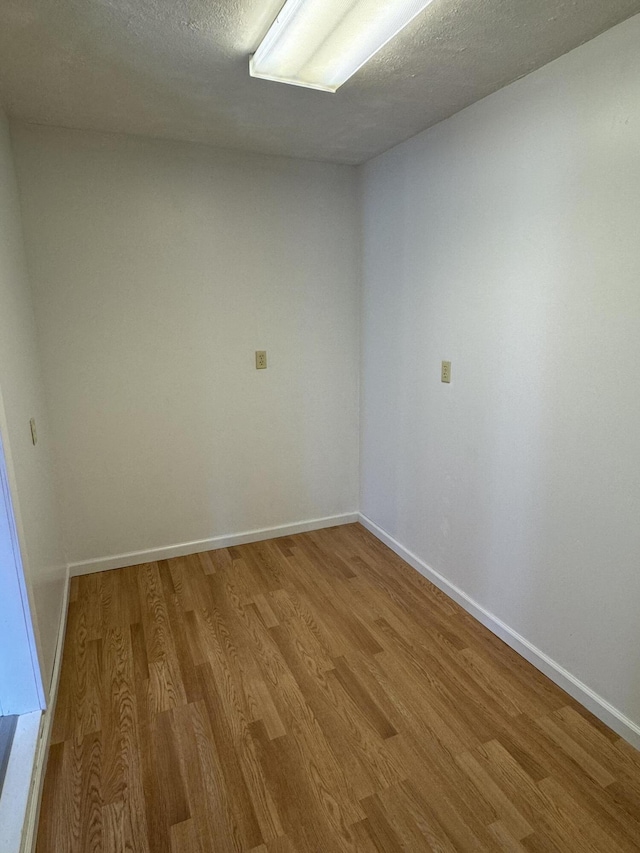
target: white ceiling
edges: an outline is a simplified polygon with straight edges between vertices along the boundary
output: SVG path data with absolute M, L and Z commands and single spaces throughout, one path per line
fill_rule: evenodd
M 248 59 L 282 5 L 283 0 L 53 0 L 0 0 L 0 100 L 10 115 L 35 123 L 189 140 L 230 148 L 355 164 L 371 158 L 573 48 L 640 11 L 640 0 L 434 0 L 418 18 L 335 95 L 249 78 Z

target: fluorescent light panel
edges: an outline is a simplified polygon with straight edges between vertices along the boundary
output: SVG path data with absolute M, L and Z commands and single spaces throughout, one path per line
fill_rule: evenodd
M 334 92 L 352 76 L 374 55 L 403 29 L 429 4 L 432 0 L 286 0 L 284 6 L 257 50 L 250 60 L 250 72 L 252 76 L 300 86 Z

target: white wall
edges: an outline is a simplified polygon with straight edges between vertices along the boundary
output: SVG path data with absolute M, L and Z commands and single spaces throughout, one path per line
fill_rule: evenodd
M 365 265 L 364 269 L 361 488 L 361 511 L 442 575 L 639 724 L 640 718 L 640 17 L 635 18 L 366 165 L 363 171 Z M 440 360 L 452 360 L 452 385 L 440 384 Z
M 53 488 L 49 426 L 41 380 L 32 301 L 25 265 L 17 190 L 8 127 L 4 116 L 0 111 L 0 422 L 27 587 L 30 595 L 32 615 L 38 637 L 43 682 L 47 691 L 50 682 L 61 613 L 66 567 L 56 512 L 56 501 Z M 3 583 L 3 607 L 16 602 L 16 588 L 9 591 Z M 36 446 L 32 445 L 29 424 L 30 417 L 36 418 L 39 440 Z M 23 661 L 16 671 L 23 672 L 26 665 Z
M 200 146 L 16 125 L 13 134 L 47 390 L 51 404 L 69 559 L 77 562 L 357 511 L 358 496 L 359 225 L 356 172 L 351 168 L 217 151 Z M 268 370 L 255 371 L 254 350 L 268 350 Z

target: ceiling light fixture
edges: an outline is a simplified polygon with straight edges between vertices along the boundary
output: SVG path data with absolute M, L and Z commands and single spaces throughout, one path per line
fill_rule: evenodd
M 334 92 L 352 76 L 374 55 L 403 29 L 429 4 L 432 0 L 286 0 L 282 9 L 255 53 L 250 59 L 250 74 L 256 77 L 330 92 Z

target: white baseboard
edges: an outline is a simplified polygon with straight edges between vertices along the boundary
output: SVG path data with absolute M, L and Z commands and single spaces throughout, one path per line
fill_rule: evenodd
M 542 672 L 618 734 L 640 750 L 640 726 L 627 717 L 623 713 L 501 620 L 429 566 L 366 516 L 360 514 L 359 519 L 362 525 L 421 574 L 461 606 L 475 618 Z
M 20 853 L 34 853 L 37 838 L 37 830 L 42 792 L 48 759 L 50 739 L 58 692 L 68 612 L 70 584 L 70 575 L 67 568 L 61 617 L 56 645 L 53 670 L 49 694 L 48 706 L 42 715 L 34 765 L 20 849 Z
M 359 521 L 359 514 L 355 512 L 346 514 L 298 522 L 270 528 L 259 529 L 152 549 L 105 557 L 86 561 L 70 563 L 68 567 L 71 577 L 131 566 L 213 550 L 261 541 L 355 522 Z

